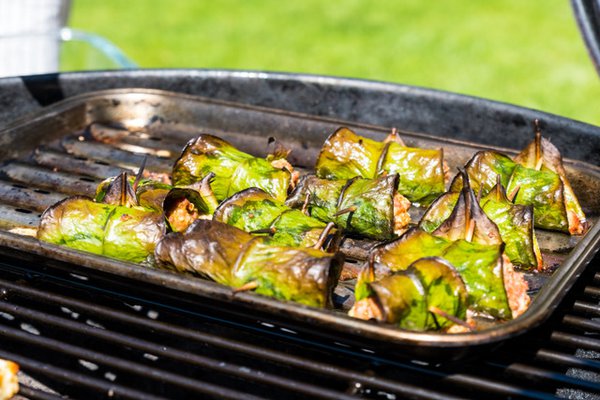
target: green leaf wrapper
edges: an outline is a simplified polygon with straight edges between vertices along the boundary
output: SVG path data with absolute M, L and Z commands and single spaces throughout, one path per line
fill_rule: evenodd
M 135 177 L 128 176 L 125 172 L 120 175 L 105 179 L 97 186 L 94 201 L 101 203 L 131 207 L 138 205 L 135 192 L 133 188 Z
M 359 136 L 350 129 L 342 127 L 327 138 L 322 148 L 316 163 L 316 175 L 320 178 L 335 180 L 347 180 L 358 176 L 368 178 L 375 178 L 379 173 L 378 161 L 386 145 L 371 139 Z
M 444 221 L 432 234 L 452 241 L 462 239 L 488 245 L 497 245 L 502 244 L 502 239 L 497 226 L 485 214 L 481 208 L 470 186 L 470 180 L 466 174 L 461 173 L 463 184 L 461 192 L 449 218 Z
M 386 322 L 395 324 L 404 329 L 417 330 L 424 330 L 428 328 L 427 321 L 428 315 L 425 289 L 416 275 L 406 273 L 391 275 L 379 281 L 375 281 L 369 285 L 376 301 L 381 307 L 383 314 L 382 319 Z
M 339 276 L 339 264 L 335 263 L 332 269 L 332 255 L 319 250 L 308 248 L 275 247 L 269 244 L 256 240 L 249 245 L 247 249 L 238 260 L 233 270 L 235 278 L 240 286 L 249 282 L 256 282 L 258 285 L 254 292 L 264 295 L 286 300 L 290 300 L 314 307 L 324 307 L 331 303 L 331 294 Z
M 164 183 L 152 181 L 142 181 L 138 186 L 136 190 L 136 195 L 137 201 L 140 206 L 153 209 L 159 211 L 163 211 L 164 207 L 164 201 L 168 194 L 173 188 L 173 186 Z
M 376 240 L 388 240 L 394 237 L 395 222 L 396 214 L 394 199 L 398 182 L 398 174 L 393 174 L 371 179 L 356 177 L 346 181 L 321 179 L 311 175 L 303 177 L 285 204 L 295 207 L 302 207 L 307 206 L 311 216 L 325 222 L 333 222 L 346 233 L 365 237 Z M 342 209 L 347 211 L 337 215 Z M 405 209 L 398 213 L 406 213 Z M 406 222 L 410 221 L 408 216 Z
M 470 307 L 474 310 L 486 313 L 496 318 L 507 320 L 513 317 L 504 283 L 502 254 L 504 245 L 483 245 L 459 239 L 446 249 L 441 256 L 455 266 L 466 285 L 468 294 Z
M 314 218 L 308 216 L 298 210 L 294 210 L 275 199 L 263 190 L 256 188 L 249 188 L 234 195 L 220 204 L 214 214 L 214 220 L 231 225 L 248 232 L 262 231 L 264 233 L 270 229 L 271 237 L 267 240 L 272 245 L 290 246 L 311 247 L 317 244 L 326 227 L 325 223 Z M 335 231 L 329 233 L 334 236 Z
M 583 234 L 588 230 L 589 224 L 569 181 L 562 161 L 562 157 L 558 149 L 548 140 L 542 137 L 538 129 L 535 139 L 526 146 L 515 158 L 516 162 L 526 167 L 536 169 L 541 162 L 541 170 L 548 170 L 558 174 L 563 184 L 564 192 L 564 200 L 568 218 L 569 230 L 570 234 Z
M 443 152 L 438 149 L 422 149 L 406 147 L 394 142 L 389 142 L 380 168 L 390 174 L 398 174 L 399 178 L 398 191 L 412 202 L 423 204 L 428 204 L 440 195 L 445 192 L 445 176 L 443 168 Z
M 502 186 L 506 188 L 513 170 L 517 164 L 509 157 L 501 153 L 493 151 L 479 151 L 465 164 L 465 171 L 469 178 L 473 191 L 477 193 L 481 190 L 482 197 L 488 194 L 497 183 L 497 175 L 500 176 Z M 450 192 L 457 192 L 461 190 L 463 186 L 462 178 L 459 176 L 451 183 Z
M 241 151 L 222 139 L 207 134 L 203 134 L 187 143 L 182 154 L 175 164 L 173 170 L 173 182 L 175 186 L 185 186 L 200 181 L 212 172 L 215 176 L 211 184 L 216 198 L 221 201 L 246 188 L 257 187 L 266 191 L 282 203 L 285 199 L 291 179 L 290 171 L 273 167 L 267 160 L 255 157 Z
M 502 239 L 506 245 L 504 251 L 513 264 L 525 270 L 542 269 L 542 258 L 535 234 L 533 220 L 533 206 L 516 205 L 509 201 L 504 190 L 501 185 L 497 185 L 486 197 L 481 200 L 482 209 L 491 220 L 498 226 Z
M 406 147 L 399 143 L 393 141 L 385 143 L 359 136 L 347 128 L 340 128 L 325 141 L 316 163 L 316 175 L 320 178 L 336 180 L 347 180 L 357 176 L 369 179 L 373 179 L 384 173 L 392 174 L 397 173 L 401 176 L 397 191 L 412 202 L 427 204 L 445 190 L 445 180 L 443 168 L 443 150 L 431 150 Z
M 234 227 L 220 223 L 203 220 L 199 220 L 194 223 L 184 232 L 169 233 L 158 243 L 155 252 L 155 258 L 161 267 L 199 275 L 225 285 L 236 286 L 231 271 L 239 255 L 254 237 L 248 233 Z
M 157 242 L 164 234 L 166 229 L 163 215 L 152 210 L 139 207 L 127 207 L 98 203 L 89 198 L 81 196 L 75 196 L 66 199 L 48 208 L 42 215 L 37 235 L 38 239 L 52 243 L 66 246 L 76 249 L 133 262 L 142 262 L 153 252 Z
M 369 284 L 376 280 L 376 274 L 372 257 L 367 262 L 358 272 L 354 291 L 355 303 L 356 304 L 360 301 L 367 298 L 372 297 L 373 293 Z M 382 276 L 377 277 L 379 279 L 388 275 L 392 273 L 388 268 Z
M 453 322 L 430 311 L 433 307 L 459 319 L 465 320 L 468 306 L 468 296 L 467 289 L 463 280 L 458 272 L 451 264 L 440 258 L 431 257 L 419 260 L 411 265 L 406 271 L 410 274 L 416 275 L 422 284 L 427 297 L 426 301 L 428 314 L 427 314 L 426 327 L 430 329 L 446 328 L 453 324 Z
M 446 192 L 435 200 L 428 208 L 423 215 L 418 226 L 423 230 L 430 233 L 434 231 L 446 220 L 450 217 L 460 195 L 460 192 Z
M 269 228 L 272 222 L 283 212 L 290 209 L 282 203 L 277 201 L 262 189 L 254 188 L 250 188 L 237 193 L 220 204 L 213 216 L 214 220 L 228 224 L 248 232 L 265 229 Z
M 439 256 L 453 243 L 449 240 L 438 237 L 417 228 L 412 228 L 399 238 L 389 243 L 378 246 L 373 249 L 371 254 L 374 262 L 385 266 L 391 271 L 397 271 L 406 269 L 411 264 L 421 258 L 432 256 Z
M 311 216 L 325 222 L 337 222 L 336 214 L 339 210 L 338 206 L 339 200 L 343 190 L 347 184 L 347 180 L 337 180 L 323 179 L 319 178 L 314 175 L 306 175 L 301 177 L 295 189 L 286 201 L 286 205 L 295 208 L 299 208 L 303 207 L 308 196 L 308 207 Z
M 155 256 L 160 266 L 201 275 L 223 284 L 237 288 L 252 284 L 257 293 L 285 300 L 289 300 L 316 307 L 323 307 L 330 304 L 332 292 L 340 273 L 342 260 L 339 256 L 314 249 L 273 246 L 259 237 L 255 237 L 234 227 L 216 221 L 198 220 L 185 233 L 169 233 L 157 246 Z
M 475 191 L 481 190 L 483 196 L 487 195 L 495 185 L 498 176 L 500 177 L 501 183 L 508 193 L 518 192 L 514 200 L 515 204 L 530 205 L 534 206 L 534 221 L 535 227 L 552 230 L 576 233 L 588 227 L 584 220 L 571 229 L 569 227 L 569 220 L 566 205 L 568 203 L 561 177 L 550 169 L 545 168 L 539 170 L 522 165 L 512 160 L 508 156 L 492 151 L 483 151 L 477 153 L 467 164 L 465 168 L 472 186 Z M 457 177 L 451 185 L 450 191 L 456 192 L 462 185 L 462 177 Z M 527 157 L 527 164 L 530 165 L 530 161 Z M 571 214 L 576 216 L 576 210 Z M 518 156 L 516 160 L 522 160 Z
M 448 328 L 453 322 L 433 312 L 439 310 L 446 314 L 462 320 L 466 319 L 467 301 L 467 289 L 459 274 L 447 261 L 434 257 L 421 259 L 411 264 L 406 270 L 389 275 L 379 280 L 368 284 L 370 292 L 369 297 L 372 301 L 359 300 L 349 314 L 359 317 L 369 317 L 374 315 L 382 321 L 397 325 L 402 328 L 418 331 Z M 367 309 L 367 315 L 361 315 L 362 307 L 374 307 L 379 309 L 374 312 Z
M 272 223 L 271 226 L 275 232 L 266 242 L 274 245 L 287 246 L 310 247 L 315 246 L 318 242 L 325 229 L 326 224 L 316 219 L 306 215 L 299 210 L 290 210 L 282 212 Z M 331 230 L 329 236 L 334 236 L 337 231 Z
M 435 236 L 416 228 L 409 231 L 399 239 L 374 249 L 372 256 L 375 263 L 381 264 L 393 271 L 401 271 L 406 269 L 414 262 L 424 257 L 440 257 L 446 260 L 456 268 L 465 283 L 469 296 L 469 304 L 472 309 L 503 319 L 511 319 L 512 315 L 503 281 L 502 255 L 503 245 L 478 244 L 461 239 L 454 241 Z
M 356 211 L 339 215 L 335 222 L 347 232 L 361 235 L 376 240 L 387 240 L 394 237 L 394 196 L 398 183 L 398 176 L 396 174 L 373 179 L 367 179 L 356 177 L 349 181 L 338 200 L 338 211 L 356 207 Z
M 542 268 L 542 257 L 537 242 L 533 225 L 533 206 L 516 205 L 509 201 L 501 184 L 497 184 L 480 202 L 481 208 L 485 214 L 497 227 L 503 242 L 506 244 L 505 252 L 513 264 L 525 270 L 538 269 Z M 459 200 L 460 193 L 454 192 L 447 192 L 436 200 L 426 211 L 418 225 L 425 231 L 434 232 L 445 221 L 450 217 Z M 484 239 L 489 232 L 496 232 L 491 226 L 484 231 Z M 460 173 L 455 181 L 460 178 L 460 182 L 464 182 Z M 475 200 L 473 195 L 471 201 Z
M 96 192 L 95 201 L 104 203 L 131 207 L 138 206 L 156 211 L 164 214 L 171 230 L 176 231 L 183 231 L 196 219 L 203 217 L 211 216 L 218 205 L 210 186 L 210 180 L 214 175 L 208 174 L 203 180 L 187 187 L 175 187 L 161 182 L 143 179 L 136 183 L 136 177 L 127 177 L 125 173 L 121 175 L 107 179 L 98 185 Z
M 264 190 L 275 198 L 278 202 L 284 202 L 286 198 L 291 179 L 291 175 L 289 171 L 273 167 L 266 159 L 254 158 L 244 161 L 238 166 L 232 176 L 228 193 L 228 197 L 250 187 L 257 187 Z
M 105 226 L 104 231 L 103 255 L 135 262 L 141 262 L 145 260 L 148 255 L 152 254 L 158 241 L 166 232 L 163 215 L 152 210 L 146 209 L 139 207 L 124 207 L 116 206 Z
M 43 213 L 37 235 L 38 239 L 52 243 L 67 246 L 72 248 L 97 254 L 103 254 L 104 226 L 115 208 L 110 205 L 93 202 L 90 198 L 82 196 L 74 196 L 63 200 L 50 207 Z
M 549 171 L 540 171 L 518 165 L 512 174 L 506 191 L 511 192 L 518 188 L 518 192 L 514 200 L 515 204 L 531 205 L 533 206 L 535 226 L 540 227 L 545 229 L 556 230 L 568 233 L 569 227 L 564 198 L 563 185 L 559 177 L 556 173 Z

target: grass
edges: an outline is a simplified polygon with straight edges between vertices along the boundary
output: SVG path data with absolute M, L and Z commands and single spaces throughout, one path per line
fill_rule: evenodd
M 537 109 L 598 125 L 600 119 L 600 81 L 588 56 L 567 0 L 532 1 L 504 0 L 473 1 L 469 0 L 439 1 L 406 0 L 400 1 L 366 0 L 301 1 L 255 0 L 186 1 L 142 0 L 116 1 L 73 0 L 70 25 L 105 36 L 121 48 L 143 68 L 225 68 L 296 72 L 372 79 L 434 88 L 483 97 Z

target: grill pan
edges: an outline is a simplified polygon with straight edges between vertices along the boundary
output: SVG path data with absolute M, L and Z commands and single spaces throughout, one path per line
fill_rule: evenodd
M 235 307 L 242 313 L 253 312 L 261 318 L 287 327 L 382 350 L 413 354 L 423 357 L 460 357 L 482 347 L 494 345 L 532 330 L 550 316 L 600 246 L 600 230 L 597 222 L 600 212 L 600 168 L 583 162 L 566 160 L 567 173 L 593 228 L 582 238 L 538 231 L 541 248 L 551 250 L 550 256 L 562 264 L 552 275 L 536 274 L 528 276 L 531 285 L 539 290 L 526 313 L 517 319 L 476 332 L 457 335 L 403 331 L 390 326 L 350 318 L 337 310 L 320 310 L 247 293 L 234 294 L 229 288 L 194 277 L 139 266 L 40 242 L 21 234 L 36 227 L 41 212 L 56 201 L 73 194 L 92 194 L 98 182 L 123 170 L 135 170 L 147 154 L 147 169 L 154 172 L 168 172 L 186 141 L 202 132 L 209 132 L 227 139 L 242 150 L 259 155 L 266 153 L 268 137 L 276 137 L 292 149 L 290 163 L 306 168 L 311 167 L 325 138 L 340 126 L 347 126 L 365 136 L 382 139 L 391 128 L 359 124 L 289 112 L 148 89 L 120 89 L 85 94 L 57 103 L 24 120 L 16 121 L 0 132 L 0 175 L 0 252 L 12 256 L 71 264 L 74 272 L 93 269 L 180 291 Z M 410 147 L 444 147 L 445 157 L 451 169 L 461 166 L 478 150 L 491 147 L 426 135 L 404 132 L 402 136 Z M 360 253 L 360 243 L 352 243 L 350 249 Z M 516 151 L 495 148 L 510 154 Z M 102 135 L 103 143 L 93 139 Z

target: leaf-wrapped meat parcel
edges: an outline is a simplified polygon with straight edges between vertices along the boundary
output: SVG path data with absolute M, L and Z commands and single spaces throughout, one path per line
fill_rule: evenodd
M 445 191 L 445 175 L 442 149 L 424 149 L 405 147 L 395 132 L 382 143 L 368 138 L 359 136 L 348 128 L 340 128 L 325 141 L 316 163 L 316 175 L 320 178 L 335 180 L 347 180 L 357 176 L 370 179 L 374 179 L 384 173 L 399 174 L 398 191 L 410 201 L 424 205 L 428 204 L 434 199 Z
M 202 276 L 231 287 L 244 290 L 253 289 L 257 293 L 285 300 L 289 300 L 316 307 L 324 307 L 331 304 L 331 295 L 338 278 L 343 260 L 341 256 L 310 248 L 275 246 L 265 243 L 263 239 L 252 235 L 232 226 L 215 221 L 198 220 L 184 232 L 168 233 L 156 246 L 155 257 L 159 266 Z
M 516 156 L 514 160 L 524 167 L 539 170 L 547 170 L 558 174 L 563 185 L 564 191 L 564 202 L 568 220 L 568 229 L 571 234 L 582 234 L 586 232 L 589 226 L 584 213 L 574 192 L 567 177 L 567 174 L 562 161 L 562 157 L 559 150 L 547 139 L 542 137 L 539 121 L 535 119 L 534 123 L 535 131 L 535 139 L 531 142 Z
M 563 185 L 558 174 L 548 170 L 537 170 L 525 167 L 514 162 L 507 156 L 497 152 L 489 151 L 482 151 L 475 154 L 473 158 L 466 164 L 465 168 L 474 190 L 481 190 L 482 195 L 487 195 L 492 189 L 496 180 L 496 174 L 500 175 L 500 180 L 508 193 L 517 192 L 514 203 L 533 206 L 534 214 L 534 222 L 536 227 L 569 233 L 569 223 L 565 206 Z M 454 179 L 450 191 L 456 191 L 456 187 L 462 184 L 461 179 Z
M 503 252 L 504 246 L 498 228 L 482 211 L 472 190 L 466 185 L 461 192 L 450 217 L 431 233 L 426 232 L 419 228 L 413 228 L 396 240 L 379 246 L 373 249 L 370 255 L 370 261 L 385 271 L 401 271 L 406 269 L 414 262 L 425 257 L 441 257 L 457 269 L 467 288 L 469 308 L 476 312 L 483 313 L 499 319 L 512 319 L 525 311 L 528 305 L 527 284 L 521 275 L 514 271 L 513 266 Z
M 411 203 L 403 196 L 397 192 L 398 174 L 392 174 L 370 179 L 357 177 L 347 180 L 334 180 L 320 179 L 313 175 L 307 175 L 301 178 L 296 188 L 285 203 L 295 208 L 304 207 L 310 215 L 324 222 L 333 222 L 346 233 L 357 235 L 376 240 L 388 240 L 405 231 L 410 220 L 408 212 Z
M 232 269 L 239 255 L 255 237 L 237 228 L 216 221 L 198 220 L 184 232 L 176 232 L 168 234 L 158 243 L 155 253 L 156 262 L 162 267 L 182 272 L 192 273 L 228 286 L 236 286 L 232 273 Z
M 245 189 L 252 187 L 257 187 L 265 191 L 281 202 L 285 201 L 289 187 L 292 183 L 292 169 L 285 159 L 265 159 L 252 156 L 237 149 L 232 145 L 224 140 L 208 134 L 203 134 L 198 137 L 189 141 L 173 168 L 172 178 L 174 186 L 185 186 L 200 181 L 212 172 L 215 176 L 211 184 L 217 200 L 221 201 Z
M 140 179 L 141 173 L 135 178 L 123 173 L 118 176 L 106 179 L 97 187 L 95 200 L 85 197 L 77 196 L 66 199 L 49 208 L 42 216 L 37 236 L 41 240 L 132 262 L 142 262 L 153 253 L 157 242 L 168 230 L 183 230 L 195 220 L 204 217 L 212 217 L 216 201 L 209 188 L 205 197 L 200 192 L 206 192 L 205 186 L 212 175 L 200 182 L 193 188 L 176 188 L 160 182 Z
M 145 179 L 141 180 L 123 174 L 119 176 L 109 178 L 103 181 L 96 189 L 95 201 L 103 203 L 145 207 L 164 214 L 171 231 L 183 231 L 194 221 L 199 218 L 210 219 L 218 204 L 210 186 L 210 181 L 214 175 L 209 175 L 199 182 L 185 187 L 176 187 L 160 182 Z
M 497 183 L 487 195 L 480 200 L 480 204 L 483 211 L 498 228 L 502 239 L 505 244 L 505 253 L 513 264 L 525 270 L 542 269 L 542 257 L 535 233 L 533 221 L 533 207 L 513 204 L 508 198 L 500 180 L 500 175 L 498 175 Z M 434 201 L 426 211 L 419 223 L 419 227 L 427 232 L 432 232 L 440 226 L 443 222 L 449 218 L 458 200 L 461 193 L 449 191 Z M 467 176 L 458 175 L 463 183 L 470 181 Z M 452 185 L 453 189 L 458 185 Z
M 447 261 L 457 269 L 467 288 L 469 306 L 473 311 L 481 312 L 500 319 L 511 319 L 521 314 L 527 307 L 529 300 L 526 293 L 527 287 L 526 283 L 522 278 L 516 277 L 509 260 L 502 255 L 503 245 L 486 245 L 467 241 L 463 239 L 452 241 L 432 235 L 415 227 L 396 241 L 376 249 L 373 258 L 374 262 L 393 271 L 401 271 L 406 269 L 414 262 L 425 257 L 440 257 Z
M 475 154 L 465 167 L 468 176 L 475 191 L 480 190 L 484 196 L 488 194 L 496 184 L 496 176 L 499 175 L 501 183 L 508 193 L 517 193 L 513 203 L 533 206 L 535 227 L 573 234 L 582 234 L 586 232 L 589 225 L 569 182 L 558 149 L 547 140 L 541 137 L 541 133 L 536 128 L 536 138 L 518 155 L 513 159 L 501 153 L 493 151 L 482 151 Z M 461 184 L 460 180 L 455 180 L 451 186 L 451 191 L 458 191 Z
M 443 259 L 434 257 L 420 259 L 411 264 L 407 269 L 387 275 L 377 281 L 370 271 L 363 271 L 359 277 L 357 287 L 363 290 L 357 290 L 356 301 L 349 313 L 350 316 L 363 319 L 374 319 L 396 325 L 404 329 L 417 330 L 430 330 L 447 329 L 460 320 L 466 320 L 467 302 L 467 290 L 462 279 L 453 266 Z
M 318 247 L 325 245 L 335 245 L 337 233 L 333 226 L 311 217 L 299 210 L 293 209 L 278 201 L 263 190 L 256 188 L 249 188 L 233 195 L 218 206 L 214 214 L 214 220 L 234 226 L 247 232 L 266 234 L 270 235 L 267 240 L 270 244 L 285 246 Z
M 93 202 L 91 198 L 80 196 L 73 196 L 61 201 L 47 209 L 42 215 L 37 235 L 38 239 L 55 244 L 68 246 L 75 249 L 133 262 L 141 262 L 154 252 L 156 244 L 166 231 L 166 226 L 163 214 L 151 209 L 140 207 L 131 207 Z

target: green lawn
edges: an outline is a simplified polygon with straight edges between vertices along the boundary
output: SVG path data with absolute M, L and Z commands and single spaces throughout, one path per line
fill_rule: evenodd
M 74 0 L 70 25 L 103 35 L 119 46 L 142 67 L 179 67 L 224 68 L 298 72 L 372 79 L 429 87 L 488 98 L 542 110 L 600 125 L 600 81 L 588 57 L 567 0 L 526 1 L 518 0 L 388 1 L 362 0 L 330 1 L 308 0 L 285 1 L 277 0 L 170 1 L 162 0 Z

